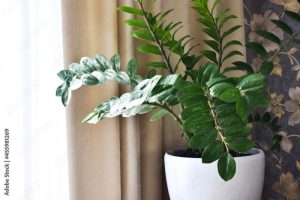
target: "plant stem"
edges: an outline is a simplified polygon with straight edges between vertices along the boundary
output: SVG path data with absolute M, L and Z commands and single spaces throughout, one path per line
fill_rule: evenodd
M 147 17 L 147 15 L 146 11 L 145 11 L 141 0 L 138 0 L 138 3 L 143 13 L 144 21 L 145 21 L 149 31 L 154 39 L 155 43 L 156 42 L 159 49 L 161 53 L 163 60 L 167 66 L 167 68 L 170 74 L 174 74 L 174 72 L 172 68 L 166 53 L 158 37 L 152 28 L 150 23 Z
M 274 55 L 269 58 L 268 61 L 271 62 L 275 59 L 288 44 L 294 40 L 292 39 L 296 39 L 295 38 L 300 32 L 300 30 L 298 31 L 289 38 L 284 44 L 280 45 L 278 49 L 274 54 Z
M 217 133 L 221 140 L 225 146 L 227 152 L 229 152 L 229 149 L 228 144 L 225 137 L 224 136 L 220 127 L 220 124 L 212 103 L 212 98 L 208 92 L 207 95 L 206 95 L 208 99 L 208 101 L 207 101 L 210 108 L 211 115 L 213 118 L 215 126 L 215 128 L 217 131 Z
M 157 107 L 158 107 L 167 111 L 171 114 L 174 119 L 178 124 L 181 129 L 183 124 L 183 123 L 178 115 L 170 108 L 168 106 L 156 103 L 151 103 L 147 102 L 143 104 L 154 106 Z
M 217 31 L 218 39 L 219 39 L 218 42 L 219 54 L 218 61 L 217 65 L 218 63 L 218 69 L 220 73 L 221 68 L 223 63 L 222 64 L 223 52 L 223 43 L 221 35 L 221 29 L 219 29 L 219 28 L 216 21 L 215 20 L 214 16 L 213 15 L 210 11 L 208 7 L 206 7 L 209 14 L 212 20 Z

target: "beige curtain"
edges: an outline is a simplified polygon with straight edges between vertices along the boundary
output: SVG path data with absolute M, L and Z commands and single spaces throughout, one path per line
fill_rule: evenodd
M 104 86 L 88 88 L 83 88 L 73 93 L 72 100 L 67 110 L 67 123 L 70 193 L 70 200 L 157 200 L 168 199 L 164 176 L 163 156 L 165 151 L 172 148 L 184 146 L 185 141 L 175 123 L 167 118 L 154 123 L 149 122 L 149 115 L 140 116 L 126 119 L 116 118 L 103 121 L 95 125 L 82 124 L 80 120 L 97 105 L 111 96 L 118 96 L 127 89 L 112 82 Z M 64 62 L 66 66 L 73 62 L 78 62 L 81 56 L 93 56 L 98 53 L 109 57 L 118 52 L 122 58 L 123 67 L 131 57 L 137 57 L 141 65 L 152 58 L 144 54 L 137 53 L 134 48 L 136 43 L 130 36 L 130 27 L 124 25 L 123 20 L 131 16 L 116 11 L 116 7 L 122 5 L 133 6 L 134 0 L 62 0 Z M 199 25 L 196 21 L 197 15 L 191 8 L 191 0 L 162 0 L 157 2 L 155 10 L 159 11 L 174 8 L 175 12 L 171 15 L 170 19 L 184 21 L 185 27 L 181 34 L 188 33 L 199 40 L 204 38 Z M 227 0 L 221 5 L 231 8 L 240 18 L 232 23 L 243 23 L 242 0 Z M 237 39 L 245 40 L 243 30 L 233 36 Z M 140 69 L 142 74 L 146 69 Z

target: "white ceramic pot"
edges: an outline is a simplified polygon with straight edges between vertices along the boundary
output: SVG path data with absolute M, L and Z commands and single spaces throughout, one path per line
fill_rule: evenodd
M 236 164 L 236 174 L 230 181 L 226 182 L 219 177 L 217 166 L 217 161 L 210 164 L 203 164 L 200 158 L 192 158 L 180 157 L 186 149 L 176 149 L 168 151 L 165 155 L 165 166 L 168 189 L 171 200 L 261 200 L 264 178 L 265 157 L 262 150 L 253 148 L 249 152 L 251 155 L 235 158 Z

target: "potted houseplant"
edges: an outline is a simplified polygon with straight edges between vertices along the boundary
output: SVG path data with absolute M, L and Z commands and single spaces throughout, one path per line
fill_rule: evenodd
M 216 200 L 220 199 L 241 200 L 257 200 L 261 198 L 264 172 L 264 155 L 261 150 L 254 148 L 254 144 L 250 138 L 251 128 L 250 124 L 254 121 L 261 119 L 277 129 L 276 121 L 269 112 L 260 113 L 261 108 L 268 106 L 267 86 L 265 78 L 273 69 L 273 60 L 280 52 L 284 48 L 293 42 L 298 43 L 297 35 L 299 31 L 295 32 L 284 22 L 280 20 L 271 20 L 275 25 L 291 36 L 287 41 L 281 41 L 275 34 L 263 30 L 257 31 L 257 35 L 278 44 L 278 50 L 272 53 L 267 53 L 262 44 L 254 42 L 248 43 L 247 47 L 259 55 L 263 61 L 259 72 L 255 73 L 247 63 L 240 61 L 232 63 L 232 67 L 224 66 L 224 61 L 234 56 L 243 54 L 238 51 L 229 49 L 234 46 L 243 46 L 239 40 L 225 41 L 228 36 L 235 33 L 242 25 L 224 28 L 229 20 L 236 18 L 228 9 L 222 9 L 217 13 L 216 8 L 221 0 L 214 0 L 212 6 L 208 6 L 208 0 L 193 0 L 194 8 L 199 14 L 198 21 L 202 24 L 204 32 L 208 35 L 210 39 L 202 41 L 210 48 L 195 55 L 190 52 L 194 47 L 188 48 L 189 41 L 193 38 L 187 35 L 178 39 L 176 35 L 182 23 L 166 22 L 165 18 L 172 10 L 154 14 L 151 8 L 146 9 L 142 0 L 137 0 L 137 7 L 118 7 L 120 11 L 137 16 L 124 22 L 133 27 L 132 37 L 147 42 L 137 47 L 138 51 L 161 56 L 162 62 L 150 62 L 145 65 L 152 68 L 146 76 L 137 75 L 137 59 L 132 59 L 128 63 L 126 72 L 120 69 L 120 56 L 115 54 L 110 60 L 101 55 L 97 55 L 93 58 L 83 57 L 80 62 L 71 64 L 67 70 L 60 71 L 58 75 L 64 82 L 56 89 L 56 95 L 61 97 L 62 103 L 66 106 L 70 100 L 72 90 L 76 90 L 83 85 L 89 86 L 106 84 L 109 80 L 115 80 L 121 84 L 127 84 L 132 86 L 132 91 L 124 94 L 119 97 L 113 97 L 97 106 L 82 122 L 94 124 L 104 119 L 119 116 L 128 117 L 153 111 L 152 122 L 170 114 L 181 128 L 188 145 L 187 149 L 176 149 L 169 151 L 165 154 L 166 177 L 170 196 L 172 200 L 181 199 L 211 199 Z M 230 71 L 245 71 L 244 75 L 237 77 L 228 77 L 224 74 Z M 295 20 L 300 22 L 300 16 L 296 13 L 286 10 L 285 14 Z M 168 75 L 156 75 L 155 68 L 163 68 Z M 281 137 L 274 134 L 274 148 L 278 147 Z M 170 56 L 174 54 L 178 60 L 177 64 L 173 66 L 170 61 Z M 183 74 L 177 73 L 180 66 L 186 67 Z M 173 111 L 176 106 L 180 107 L 180 113 Z

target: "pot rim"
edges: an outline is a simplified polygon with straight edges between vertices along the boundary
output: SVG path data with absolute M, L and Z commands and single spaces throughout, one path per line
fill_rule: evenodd
M 246 159 L 259 157 L 264 156 L 264 152 L 260 149 L 256 148 L 252 148 L 247 152 L 244 153 L 249 154 L 251 155 L 240 156 L 238 157 L 234 157 L 235 160 L 242 160 Z M 203 159 L 201 158 L 185 157 L 174 155 L 175 150 L 176 151 L 182 151 L 188 149 L 186 148 L 173 148 L 175 149 L 168 150 L 165 154 L 165 156 L 173 158 L 182 159 Z

